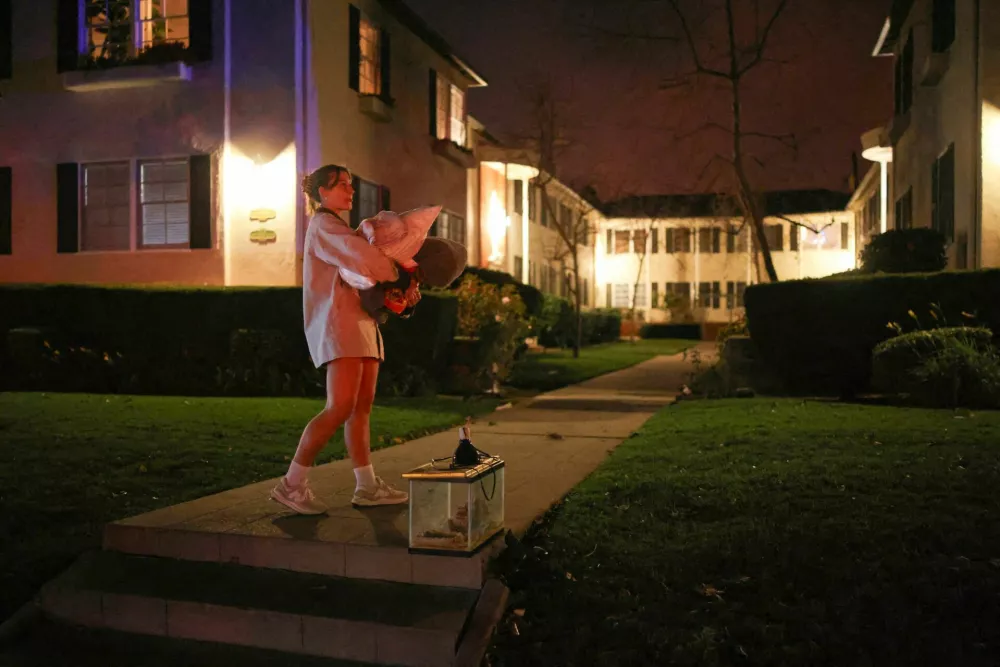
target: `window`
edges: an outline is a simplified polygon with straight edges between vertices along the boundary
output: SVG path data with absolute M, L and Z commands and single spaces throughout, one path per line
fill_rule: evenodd
M 382 95 L 381 36 L 381 32 L 378 26 L 366 17 L 362 15 L 359 28 L 359 93 L 366 95 Z
M 799 240 L 802 233 L 808 231 L 798 225 L 790 224 L 789 227 L 789 249 L 794 252 L 799 250 Z
M 85 165 L 82 171 L 83 200 L 80 248 L 84 250 L 129 250 L 131 246 L 131 212 L 130 208 L 131 194 L 130 164 L 126 161 L 121 162 Z
M 533 184 L 529 184 L 528 203 L 528 216 L 530 221 L 537 221 L 537 204 L 538 190 L 537 186 Z
M 908 35 L 907 40 L 900 54 L 896 59 L 895 66 L 895 112 L 897 116 L 906 114 L 912 105 L 914 58 L 914 43 L 911 29 Z
M 455 85 L 450 85 L 450 131 L 449 138 L 454 142 L 460 146 L 466 146 L 465 93 Z
M 380 189 L 377 184 L 361 179 L 357 179 L 355 186 L 357 191 L 356 198 L 356 205 L 358 221 L 373 217 L 381 210 L 380 193 Z
M 646 242 L 647 230 L 634 230 L 633 243 L 634 253 L 638 255 L 644 255 L 646 252 Z
M 783 225 L 779 224 L 770 224 L 765 226 L 765 235 L 770 251 L 784 251 L 783 234 Z
M 629 308 L 629 285 L 625 283 L 614 284 L 612 308 Z
M 431 131 L 432 135 L 441 140 L 447 139 L 464 148 L 467 144 L 465 93 L 462 89 L 452 84 L 434 70 L 430 70 L 430 89 Z
M 606 230 L 606 254 L 614 254 L 614 249 L 613 236 L 614 232 L 611 230 Z
M 614 252 L 617 254 L 626 254 L 630 252 L 630 232 L 626 230 L 618 230 L 614 232 Z
M 513 209 L 515 214 L 523 215 L 524 209 L 523 205 L 524 191 L 524 182 L 521 180 L 513 180 Z
M 190 45 L 190 36 L 188 12 L 188 0 L 89 0 L 85 5 L 85 20 L 87 44 L 86 55 L 98 60 L 121 61 L 129 59 L 150 48 L 161 45 L 176 44 L 186 47 Z
M 702 254 L 713 253 L 720 253 L 721 231 L 719 228 L 711 227 L 713 228 L 703 228 L 698 230 L 698 252 Z
M 523 258 L 519 256 L 515 256 L 514 261 L 514 277 L 518 282 L 522 282 L 523 264 Z
M 140 185 L 140 226 L 141 232 L 140 243 L 141 247 L 160 246 L 169 246 L 180 247 L 188 245 L 190 224 L 189 217 L 190 210 L 189 199 L 189 167 L 187 159 L 144 161 L 139 163 Z
M 565 203 L 561 203 L 559 208 L 560 216 L 560 223 L 564 230 L 568 231 L 572 229 L 573 225 L 573 212 Z
M 650 253 L 659 253 L 659 227 L 653 227 L 651 231 L 651 244 Z
M 711 283 L 707 282 L 699 282 L 698 284 L 697 303 L 698 307 L 708 308 L 711 304 Z
M 895 206 L 895 225 L 896 229 L 908 229 L 912 228 L 912 189 L 908 189 L 904 195 L 897 199 Z
M 446 79 L 439 76 L 436 79 L 436 86 L 437 90 L 436 97 L 436 117 L 437 133 L 436 135 L 438 139 L 450 139 L 449 129 L 450 107 L 450 85 Z
M 726 307 L 731 310 L 737 308 L 744 307 L 744 297 L 746 286 L 746 282 L 736 282 L 730 281 L 726 283 Z
M 691 248 L 692 230 L 687 228 L 674 228 L 666 230 L 666 253 L 691 253 Z
M 841 248 L 841 231 L 832 221 L 830 224 L 822 226 L 815 232 L 810 229 L 800 227 L 792 230 L 793 235 L 798 235 L 800 239 L 800 244 L 804 250 L 835 250 Z
M 849 242 L 850 228 L 849 223 L 845 222 L 840 222 L 840 228 L 841 250 L 849 250 Z
M 431 228 L 430 235 L 442 238 L 446 238 L 464 245 L 466 241 L 466 227 L 464 218 L 453 213 L 445 211 L 442 211 Z M 517 276 L 519 280 L 521 276 Z
M 932 169 L 932 227 L 941 233 L 949 243 L 954 240 L 955 204 L 955 168 L 954 145 L 952 144 L 934 163 Z
M 691 303 L 691 287 L 690 283 L 684 282 L 680 282 L 676 283 L 665 283 L 665 290 L 668 295 L 679 300 L 681 304 L 688 305 Z
M 718 310 L 721 306 L 721 297 L 720 282 L 716 281 L 711 283 L 712 296 L 711 303 L 711 307 Z
M 659 292 L 659 283 L 655 282 L 651 282 L 650 301 L 650 306 L 657 309 L 660 305 Z
M 933 0 L 932 29 L 932 50 L 937 53 L 947 51 L 954 41 L 956 34 L 956 0 Z
M 634 286 L 635 288 L 635 298 L 634 303 L 635 307 L 647 307 L 646 298 L 646 285 L 643 281 Z
M 744 253 L 748 251 L 748 241 L 750 232 L 748 223 L 740 225 L 729 225 L 726 231 L 726 252 L 731 253 Z

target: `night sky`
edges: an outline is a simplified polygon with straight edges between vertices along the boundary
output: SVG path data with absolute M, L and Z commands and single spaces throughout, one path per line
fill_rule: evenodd
M 569 146 L 559 160 L 559 177 L 579 188 L 593 184 L 604 199 L 628 195 L 698 192 L 724 188 L 724 166 L 712 156 L 728 153 L 729 135 L 718 131 L 690 133 L 710 122 L 726 123 L 728 98 L 703 77 L 692 86 L 663 89 L 660 83 L 691 69 L 686 42 L 624 42 L 607 31 L 626 31 L 626 19 L 661 33 L 673 31 L 664 15 L 633 16 L 622 9 L 638 0 L 407 0 L 409 5 L 446 38 L 490 82 L 489 88 L 470 91 L 469 110 L 500 138 L 530 134 L 525 91 L 544 79 L 555 83 Z M 848 189 L 852 150 L 858 152 L 862 175 L 869 164 L 860 157 L 860 134 L 889 120 L 892 108 L 892 62 L 870 56 L 891 0 L 791 0 L 772 33 L 768 56 L 782 62 L 765 64 L 746 79 L 745 122 L 749 130 L 770 134 L 795 133 L 797 148 L 795 152 L 767 139 L 749 140 L 748 149 L 761 164 L 752 163 L 755 185 L 760 189 L 811 188 Z M 696 38 L 710 64 L 711 35 L 724 25 L 724 14 L 697 17 Z M 765 16 L 775 0 L 759 0 L 759 12 Z M 736 9 L 753 7 L 755 0 L 735 0 Z M 690 6 L 706 7 L 712 0 L 688 0 Z M 737 18 L 738 25 L 752 26 L 755 21 Z

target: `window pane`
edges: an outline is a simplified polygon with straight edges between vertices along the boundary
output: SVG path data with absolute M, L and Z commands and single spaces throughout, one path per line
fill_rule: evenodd
M 140 50 L 163 44 L 180 44 L 188 47 L 190 40 L 187 0 L 138 0 L 139 16 Z
M 183 246 L 189 244 L 189 186 L 188 182 L 189 164 L 187 160 L 157 160 L 141 162 L 139 172 L 140 182 L 139 186 L 141 207 L 141 245 L 146 246 L 156 246 L 160 245 Z
M 85 165 L 83 169 L 83 209 L 81 217 L 81 241 L 80 246 L 82 250 L 127 250 L 130 246 L 130 236 L 128 162 L 103 164 Z
M 359 75 L 360 92 L 364 94 L 377 95 L 381 94 L 381 64 L 380 31 L 378 27 L 368 19 L 363 17 L 360 23 L 360 42 L 359 46 L 360 58 L 359 64 L 360 68 Z
M 452 141 L 461 146 L 466 146 L 466 131 L 464 101 L 464 92 L 456 86 L 452 85 L 450 92 L 450 120 L 451 124 L 450 137 Z
M 436 96 L 437 104 L 437 138 L 441 139 L 445 139 L 449 138 L 449 118 L 450 90 L 448 82 L 439 75 L 437 77 L 437 92 Z

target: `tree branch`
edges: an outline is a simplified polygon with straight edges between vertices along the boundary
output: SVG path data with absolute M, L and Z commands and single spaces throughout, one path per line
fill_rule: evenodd
M 826 229 L 834 225 L 836 221 L 832 221 L 821 227 L 817 228 L 808 223 L 797 221 L 783 215 L 776 215 L 775 217 L 796 226 L 804 228 L 816 234 L 820 234 Z
M 697 73 L 724 79 L 730 79 L 729 75 L 725 72 L 708 68 L 702 64 L 693 35 L 689 27 L 685 16 L 679 7 L 676 0 L 668 0 L 671 7 L 682 27 Z
M 762 61 L 771 32 L 778 19 L 783 12 L 787 5 L 788 0 L 780 0 L 780 1 L 766 25 L 762 34 L 756 45 L 756 53 L 749 63 L 747 64 L 738 71 L 738 76 L 741 77 L 758 65 Z

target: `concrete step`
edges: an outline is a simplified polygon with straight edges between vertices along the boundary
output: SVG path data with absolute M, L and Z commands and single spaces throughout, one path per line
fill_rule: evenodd
M 375 581 L 225 564 L 133 556 L 111 552 L 86 553 L 76 564 L 42 590 L 39 601 L 46 616 L 82 626 L 143 635 L 208 642 L 385 665 L 442 666 L 455 664 L 460 638 L 477 605 L 480 592 L 466 589 Z
M 103 547 L 107 551 L 201 562 L 225 563 L 343 577 L 480 590 L 485 583 L 487 562 L 503 547 L 503 539 L 496 539 L 473 556 L 440 556 L 408 552 L 408 509 L 404 506 L 358 510 L 349 505 L 354 486 L 344 489 L 327 488 L 324 497 L 330 505 L 328 514 L 312 517 L 294 515 L 267 497 L 273 480 L 209 496 L 105 525 Z M 318 475 L 314 486 L 322 490 L 329 480 Z

